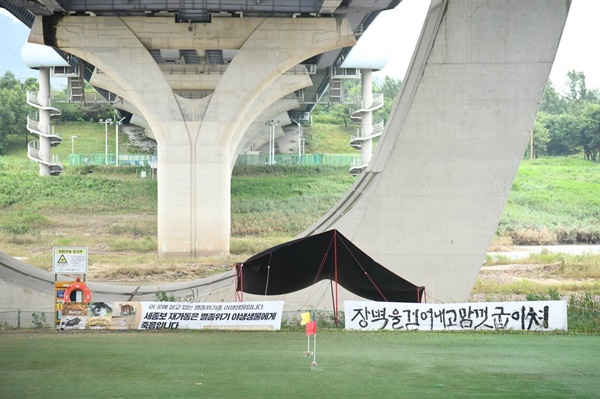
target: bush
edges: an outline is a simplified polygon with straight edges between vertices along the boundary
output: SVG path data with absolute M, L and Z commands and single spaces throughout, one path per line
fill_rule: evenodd
M 593 296 L 587 292 L 582 295 L 572 295 L 570 298 L 568 312 L 568 322 L 569 330 L 573 331 L 589 333 L 600 333 L 600 298 Z
M 40 313 L 40 314 L 34 312 L 33 314 L 32 312 L 32 324 L 34 329 L 42 329 L 49 328 L 50 326 L 47 322 L 46 317 L 44 313 Z

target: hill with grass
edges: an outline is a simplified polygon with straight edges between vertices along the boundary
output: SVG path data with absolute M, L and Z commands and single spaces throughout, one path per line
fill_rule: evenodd
M 157 182 L 151 178 L 142 178 L 135 166 L 66 166 L 62 175 L 54 178 L 39 177 L 37 165 L 26 158 L 26 146 L 23 137 L 10 136 L 7 155 L 0 157 L 0 247 L 3 252 L 25 259 L 29 263 L 47 270 L 51 267 L 51 249 L 55 246 L 84 246 L 90 249 L 90 277 L 96 280 L 111 281 L 157 279 L 162 281 L 203 277 L 230 269 L 232 263 L 244 260 L 255 253 L 293 238 L 313 223 L 339 200 L 354 182 L 346 167 L 316 166 L 239 166 L 234 169 L 232 179 L 232 225 L 231 254 L 229 258 L 177 259 L 156 259 L 157 216 Z M 600 244 L 600 164 L 575 157 L 557 157 L 526 160 L 522 162 L 491 247 L 498 249 L 519 245 Z M 61 125 L 62 137 L 79 136 L 73 143 L 65 142 L 55 152 L 67 160 L 73 144 L 76 152 L 104 153 L 105 126 L 95 123 L 69 122 Z M 313 151 L 327 152 L 347 144 L 351 131 L 329 127 L 326 134 L 316 125 L 305 133 L 313 139 Z M 530 262 L 579 265 L 583 262 L 599 271 L 597 257 L 593 258 L 556 258 Z M 128 135 L 120 135 L 121 153 L 141 153 L 147 150 L 130 141 Z M 109 136 L 109 149 L 115 145 L 114 130 Z M 593 271 L 580 278 L 600 279 Z M 328 139 L 316 139 L 320 134 Z M 491 290 L 486 284 L 482 290 Z

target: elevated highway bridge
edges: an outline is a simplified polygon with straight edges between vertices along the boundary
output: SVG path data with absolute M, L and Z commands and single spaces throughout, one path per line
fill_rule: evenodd
M 139 0 L 123 1 L 77 0 L 62 1 L 58 0 L 34 1 L 12 0 L 0 0 L 0 6 L 6 9 L 28 26 L 32 27 L 35 17 L 89 16 L 108 17 L 167 17 L 178 23 L 191 27 L 198 23 L 210 23 L 216 18 L 342 18 L 348 21 L 357 41 L 380 12 L 395 8 L 402 0 L 376 0 L 372 1 L 356 0 L 200 0 L 193 1 L 169 0 Z M 312 86 L 303 88 L 302 99 L 299 107 L 290 112 L 292 117 L 300 118 L 305 112 L 309 113 L 328 87 L 332 67 L 339 67 L 352 47 L 348 46 L 330 50 L 302 61 L 300 65 L 307 65 L 311 72 Z M 178 65 L 195 65 L 201 62 L 216 65 L 229 63 L 235 56 L 234 52 L 221 49 L 209 49 L 208 54 L 201 54 L 206 58 L 200 59 L 195 49 L 149 49 L 157 63 L 172 66 L 176 61 Z M 85 65 L 85 74 L 88 81 L 95 67 L 86 60 L 81 60 Z M 182 74 L 193 70 L 188 67 L 179 69 Z
M 328 82 L 328 67 L 342 65 L 344 56 L 379 11 L 396 6 L 397 1 L 142 1 L 54 1 L 0 0 L 0 5 L 31 20 L 30 42 L 54 46 L 95 67 L 91 82 L 121 97 L 123 109 L 144 118 L 158 143 L 158 251 L 160 256 L 196 256 L 226 254 L 229 250 L 230 220 L 230 170 L 241 142 L 252 136 L 256 126 L 288 112 L 308 110 Z M 302 234 L 307 235 L 335 228 L 380 263 L 415 284 L 426 287 L 428 301 L 465 302 L 486 255 L 509 194 L 543 94 L 569 10 L 570 0 L 432 0 L 402 88 L 369 165 L 359 176 L 351 191 L 326 215 Z M 290 306 L 326 307 L 327 283 L 283 297 Z M 217 74 L 196 72 L 189 81 L 177 68 L 206 68 L 218 68 Z M 304 104 L 289 95 L 304 88 Z M 199 95 L 184 95 L 183 87 Z

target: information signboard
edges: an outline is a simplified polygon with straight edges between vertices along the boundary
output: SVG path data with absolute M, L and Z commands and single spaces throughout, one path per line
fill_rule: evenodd
M 88 247 L 53 247 L 53 274 L 86 274 L 88 269 Z

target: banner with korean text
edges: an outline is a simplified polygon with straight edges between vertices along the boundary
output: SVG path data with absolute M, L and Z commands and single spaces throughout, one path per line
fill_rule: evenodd
M 148 330 L 177 329 L 280 330 L 284 301 L 266 301 L 264 302 L 205 302 L 199 303 L 177 302 L 96 302 L 87 304 L 83 303 L 70 302 L 64 304 L 60 326 L 64 330 L 73 329 Z
M 426 331 L 445 330 L 509 330 L 538 331 L 567 330 L 567 305 L 565 301 L 488 302 L 480 303 L 430 304 L 397 303 L 383 302 L 358 301 L 345 301 L 345 328 L 352 330 L 422 330 Z

